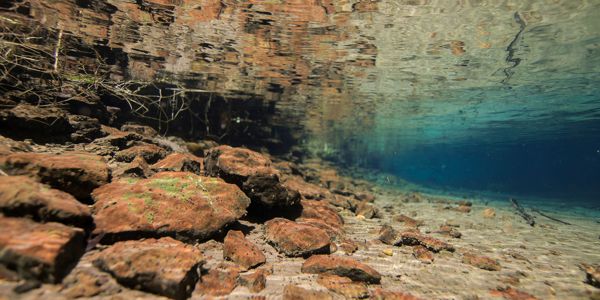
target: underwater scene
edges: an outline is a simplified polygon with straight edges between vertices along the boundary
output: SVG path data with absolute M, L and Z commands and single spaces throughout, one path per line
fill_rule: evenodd
M 600 299 L 600 0 L 38 0 L 0 0 L 0 299 L 450 299 L 465 300 Z

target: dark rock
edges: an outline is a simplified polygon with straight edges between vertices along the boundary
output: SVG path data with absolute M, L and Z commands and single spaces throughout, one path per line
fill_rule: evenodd
M 142 156 L 138 156 L 131 162 L 119 168 L 114 172 L 113 176 L 117 178 L 127 176 L 139 178 L 145 178 L 150 177 L 153 173 L 149 166 L 146 162 Z
M 79 115 L 70 115 L 68 118 L 73 131 L 70 136 L 72 141 L 78 143 L 88 143 L 93 141 L 98 138 L 102 137 L 106 135 L 101 129 L 101 125 L 97 119 Z
M 108 145 L 116 147 L 119 149 L 125 149 L 130 143 L 142 140 L 143 138 L 142 136 L 134 132 L 127 132 L 121 131 L 115 128 L 107 126 L 101 126 L 101 129 L 106 136 L 99 139 L 95 141 L 95 143 Z
M 160 147 L 153 144 L 146 143 L 140 142 L 129 148 L 119 151 L 115 155 L 115 160 L 123 162 L 130 162 L 134 160 L 138 156 L 143 158 L 149 163 L 154 163 L 163 158 L 167 155 L 167 151 Z
M 377 271 L 370 267 L 351 258 L 332 255 L 313 255 L 304 262 L 301 269 L 303 273 L 325 274 L 329 274 L 347 277 L 355 281 L 371 283 L 379 283 L 381 279 L 381 275 Z
M 67 137 L 73 130 L 66 114 L 63 110 L 55 107 L 40 107 L 28 104 L 22 103 L 10 109 L 0 111 L 0 127 L 7 130 L 1 131 L 8 136 L 16 138 L 31 138 L 44 141 L 54 140 L 60 137 Z
M 273 208 L 275 207 L 282 208 L 290 207 L 298 203 L 300 199 L 300 194 L 296 191 L 288 188 L 280 182 L 278 173 L 276 169 L 272 167 L 270 159 L 256 152 L 241 148 L 235 148 L 227 146 L 219 146 L 208 151 L 205 160 L 205 171 L 208 175 L 220 177 L 226 181 L 238 185 L 250 198 L 254 206 Z
M 189 297 L 198 278 L 199 268 L 203 262 L 201 252 L 196 248 L 168 237 L 159 239 L 148 239 L 140 241 L 127 241 L 117 243 L 102 251 L 94 261 L 94 265 L 111 274 L 121 285 L 177 299 L 184 299 Z
M 84 232 L 80 229 L 66 226 L 58 223 L 50 223 L 40 224 L 28 219 L 0 217 L 0 259 L 0 263 L 9 269 L 17 272 L 21 278 L 53 283 L 60 282 L 83 253 L 85 248 Z
M 194 155 L 186 153 L 171 153 L 163 159 L 153 165 L 152 164 L 152 169 L 158 172 L 165 171 L 190 172 L 199 175 L 203 175 L 203 160 L 200 158 Z
M 265 223 L 266 237 L 267 241 L 275 247 L 280 252 L 288 256 L 306 256 L 319 253 L 329 253 L 330 249 L 330 237 L 326 231 L 311 225 L 305 224 L 300 224 L 286 219 L 276 218 Z
M 102 157 L 84 152 L 66 152 L 61 154 L 25 153 L 16 153 L 0 158 L 0 164 L 7 173 L 11 175 L 25 175 L 47 184 L 55 188 L 69 193 L 81 200 L 89 198 L 91 191 L 96 188 L 109 182 L 109 170 L 106 163 Z
M 151 127 L 143 125 L 133 124 L 126 124 L 121 127 L 121 131 L 128 132 L 133 132 L 148 138 L 156 137 L 159 134 L 156 130 Z
M 29 178 L 24 176 L 0 176 L 0 212 L 7 216 L 13 216 L 18 217 L 29 216 L 36 220 L 44 222 L 49 222 L 53 221 L 81 227 L 87 227 L 91 226 L 93 221 L 88 207 L 82 204 L 69 194 L 58 190 L 52 189 Z
M 463 255 L 462 262 L 476 267 L 482 269 L 490 271 L 500 271 L 501 267 L 499 263 L 495 260 L 485 256 L 482 256 L 471 253 L 464 253 Z
M 143 237 L 172 236 L 185 241 L 205 240 L 221 230 L 227 225 L 237 220 L 245 214 L 250 201 L 237 186 L 229 184 L 218 178 L 204 177 L 185 172 L 161 172 L 148 179 L 123 179 L 103 186 L 95 190 L 92 195 L 95 202 L 93 210 L 96 224 L 94 234 L 105 234 L 103 241 L 107 242 L 134 237 Z
M 41 287 L 42 285 L 41 281 L 35 280 L 28 280 L 16 286 L 13 290 L 16 294 L 22 294 Z
M 305 289 L 301 287 L 294 285 L 289 285 L 285 286 L 283 293 L 283 300 L 332 300 L 333 298 L 329 293 L 321 291 L 311 290 Z
M 245 239 L 244 234 L 240 231 L 230 230 L 224 240 L 223 253 L 223 257 L 234 262 L 246 270 L 264 263 L 266 262 L 266 258 L 260 249 L 256 245 Z

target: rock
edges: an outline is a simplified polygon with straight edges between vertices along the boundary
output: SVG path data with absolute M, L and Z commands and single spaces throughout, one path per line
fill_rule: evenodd
M 400 214 L 394 218 L 395 221 L 403 223 L 407 226 L 409 227 L 416 228 L 420 227 L 424 222 L 420 220 L 416 220 L 407 216 L 403 214 Z
M 471 211 L 471 207 L 470 205 L 466 205 L 462 204 L 457 207 L 453 209 L 459 212 L 465 213 L 469 213 Z
M 126 124 L 122 126 L 121 127 L 121 131 L 128 132 L 133 132 L 145 137 L 152 138 L 157 136 L 158 134 L 156 130 L 151 127 L 143 125 L 133 124 Z
M 355 282 L 347 277 L 343 277 L 335 275 L 320 275 L 317 280 L 317 283 L 331 291 L 338 294 L 342 295 L 346 299 L 363 299 L 369 297 L 369 291 L 365 283 L 361 282 Z
M 251 292 L 256 293 L 262 291 L 266 287 L 266 283 L 267 271 L 262 269 L 260 269 L 252 273 L 247 274 L 243 274 L 238 277 L 238 284 L 247 287 Z
M 339 248 L 345 253 L 349 255 L 357 251 L 358 250 L 358 246 L 354 241 L 350 240 L 346 239 L 348 240 L 344 240 L 339 244 Z
M 203 160 L 199 158 L 194 155 L 186 153 L 171 153 L 161 160 L 153 165 L 152 164 L 152 169 L 158 172 L 167 171 L 186 172 L 190 172 L 199 175 L 203 175 Z
M 482 213 L 483 217 L 486 218 L 494 218 L 496 215 L 496 213 L 494 209 L 492 208 L 486 208 Z
M 266 262 L 266 258 L 260 249 L 256 245 L 245 239 L 244 234 L 240 231 L 230 230 L 224 240 L 223 253 L 224 260 L 225 259 L 231 260 L 240 266 L 245 270 L 255 267 Z
M 234 290 L 238 283 L 238 278 L 240 271 L 237 267 L 226 265 L 219 265 L 214 268 L 211 268 L 207 274 L 202 275 L 201 279 L 196 286 L 196 290 L 194 291 L 194 295 L 212 296 L 215 297 L 228 295 Z
M 55 107 L 46 107 L 44 108 L 24 103 L 22 103 L 8 110 L 4 110 L 0 111 L 0 123 L 3 133 L 10 137 L 17 138 L 21 136 L 38 139 L 45 141 L 49 140 L 53 140 L 58 137 L 67 137 L 73 130 L 66 114 L 63 110 Z
M 142 157 L 138 156 L 131 162 L 117 169 L 114 173 L 114 177 L 118 178 L 127 176 L 139 178 L 145 178 L 150 177 L 153 173 L 152 171 L 146 162 Z
M 539 299 L 525 292 L 516 289 L 511 287 L 507 287 L 509 288 L 497 288 L 496 290 L 492 290 L 490 291 L 490 295 L 494 297 L 503 297 L 504 299 L 517 300 L 535 300 Z
M 418 260 L 424 263 L 429 264 L 433 263 L 434 259 L 432 252 L 431 252 L 425 247 L 421 245 L 418 245 L 413 247 L 413 256 Z
M 295 190 L 299 192 L 303 199 L 312 200 L 320 200 L 324 199 L 329 196 L 330 193 L 325 189 L 321 187 L 311 183 L 306 182 L 302 177 L 298 176 L 288 176 L 285 178 L 284 185 L 292 190 Z
M 203 141 L 193 142 L 187 142 L 185 147 L 189 150 L 188 151 L 197 156 L 202 157 L 206 156 L 208 150 L 215 147 L 218 147 L 219 145 L 218 143 L 210 140 L 201 140 Z
M 452 252 L 455 250 L 453 246 L 440 240 L 422 234 L 416 230 L 409 230 L 401 232 L 398 232 L 389 225 L 383 225 L 379 233 L 379 240 L 389 245 L 393 245 L 397 246 L 404 245 L 414 246 L 415 245 L 422 245 L 434 252 L 438 252 L 444 250 Z
M 595 287 L 600 288 L 600 265 L 592 265 L 582 264 L 581 267 L 585 272 L 586 274 L 586 283 L 587 283 Z
M 137 143 L 136 145 L 120 151 L 116 153 L 114 157 L 116 161 L 126 162 L 130 162 L 139 156 L 149 163 L 154 163 L 163 158 L 167 155 L 167 151 L 160 147 L 153 144 L 145 143 Z
M 452 227 L 448 225 L 442 225 L 439 230 L 433 232 L 449 236 L 455 238 L 461 238 L 462 234 L 459 231 Z
M 78 228 L 69 227 L 58 223 L 50 223 L 40 224 L 28 219 L 18 218 L 0 217 L 0 263 L 9 269 L 15 271 L 24 279 L 31 279 L 51 283 L 60 282 L 74 264 L 83 254 L 85 247 L 84 231 Z
M 280 182 L 278 171 L 272 167 L 270 159 L 256 152 L 241 148 L 235 148 L 228 146 L 219 146 L 209 150 L 205 158 L 205 171 L 208 175 L 220 177 L 226 181 L 238 185 L 250 198 L 254 206 L 270 208 L 277 207 L 281 208 L 290 207 L 298 203 L 300 199 L 300 193 L 287 187 Z
M 355 213 L 357 216 L 361 215 L 368 219 L 379 217 L 379 212 L 378 208 L 374 205 L 366 201 L 362 201 L 357 205 Z
M 476 267 L 482 269 L 490 271 L 500 271 L 501 267 L 499 263 L 495 260 L 485 256 L 481 256 L 470 253 L 464 253 L 463 255 L 462 262 Z
M 398 232 L 390 226 L 386 224 L 380 228 L 379 233 L 379 240 L 386 244 L 391 245 L 396 245 L 400 243 L 400 237 Z
M 291 257 L 300 256 L 306 256 L 321 253 L 329 253 L 330 249 L 330 236 L 323 230 L 314 226 L 306 224 L 301 224 L 282 218 L 275 218 L 265 223 L 266 238 L 268 242 L 276 248 L 279 252 Z
M 343 219 L 336 210 L 332 207 L 326 202 L 310 200 L 302 200 L 301 203 L 302 211 L 299 217 L 306 219 L 315 219 L 320 220 L 329 225 L 341 231 L 344 223 Z
M 89 198 L 91 191 L 96 188 L 109 182 L 109 170 L 106 163 L 102 157 L 96 155 L 83 152 L 72 152 L 59 154 L 27 153 L 16 153 L 0 158 L 0 164 L 9 175 L 25 175 L 55 188 L 69 193 L 81 200 Z
M 122 292 L 123 288 L 116 281 L 111 275 L 92 266 L 81 268 L 80 269 L 81 263 L 62 281 L 61 293 L 70 299 L 79 298 L 84 298 L 93 297 L 99 295 L 113 295 Z
M 393 249 L 389 248 L 385 248 L 387 249 L 383 249 L 382 252 L 385 255 L 389 256 L 393 256 Z
M 70 115 L 68 118 L 70 125 L 73 129 L 73 131 L 70 136 L 70 138 L 73 142 L 80 143 L 89 143 L 93 141 L 98 138 L 102 137 L 106 135 L 101 129 L 101 125 L 97 119 L 85 116 L 79 115 Z
M 121 285 L 177 299 L 184 299 L 189 297 L 198 278 L 199 268 L 203 262 L 201 251 L 196 248 L 168 237 L 159 239 L 149 239 L 138 241 L 129 241 L 119 242 L 102 251 L 93 263 L 100 269 L 110 273 Z
M 15 152 L 29 152 L 33 151 L 31 146 L 29 143 L 20 141 L 16 141 L 6 137 L 0 135 L 0 156 L 5 156 L 11 154 Z
M 223 227 L 237 220 L 245 214 L 250 201 L 237 186 L 226 183 L 222 179 L 199 176 L 185 172 L 161 172 L 148 179 L 123 179 L 103 186 L 95 190 L 92 195 L 95 202 L 93 209 L 96 226 L 93 234 L 105 234 L 103 242 L 112 242 L 126 238 L 150 236 L 173 236 L 180 240 L 189 241 L 204 240 L 223 229 Z
M 379 283 L 381 279 L 381 275 L 377 271 L 370 267 L 353 259 L 345 257 L 330 255 L 313 255 L 303 263 L 301 270 L 304 273 L 325 274 L 329 274 L 347 277 L 355 281 L 371 283 Z
M 379 288 L 376 289 L 372 291 L 370 299 L 375 300 L 419 300 L 420 298 L 414 296 L 409 294 L 397 291 L 391 291 L 383 290 Z
M 13 216 L 17 217 L 30 216 L 35 220 L 39 220 L 43 222 L 57 222 L 82 227 L 87 227 L 91 226 L 93 222 L 89 208 L 79 202 L 71 195 L 61 191 L 49 188 L 25 176 L 0 176 L 0 212 L 7 216 Z
M 321 291 L 311 290 L 305 289 L 301 287 L 294 285 L 289 285 L 285 286 L 283 293 L 283 300 L 332 300 L 333 298 L 329 293 Z
M 334 194 L 327 198 L 327 200 L 331 205 L 342 208 L 352 211 L 355 211 L 357 206 L 359 202 L 355 199 L 340 195 L 336 194 Z
M 116 147 L 119 149 L 123 149 L 127 147 L 127 145 L 133 142 L 139 141 L 143 139 L 141 135 L 134 132 L 124 132 L 112 127 L 102 125 L 101 129 L 106 136 L 96 140 L 95 143 L 108 145 Z
M 355 196 L 356 199 L 362 202 L 366 202 L 373 203 L 375 200 L 376 199 L 374 195 L 370 193 L 357 193 Z

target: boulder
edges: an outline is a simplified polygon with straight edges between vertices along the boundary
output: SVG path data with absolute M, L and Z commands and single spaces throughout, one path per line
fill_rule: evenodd
M 330 236 L 323 229 L 307 224 L 302 224 L 282 218 L 275 218 L 265 223 L 266 237 L 267 241 L 276 248 L 279 252 L 291 257 L 300 256 L 306 256 L 319 253 L 329 253 L 330 249 Z
M 300 199 L 300 194 L 295 190 L 289 188 L 280 182 L 279 173 L 271 164 L 271 160 L 262 154 L 246 149 L 227 146 L 221 146 L 210 149 L 207 153 L 204 163 L 205 167 L 205 171 L 208 175 L 222 178 L 226 181 L 238 185 L 250 198 L 254 206 L 270 208 L 283 208 L 290 207 L 298 203 Z
M 347 277 L 355 281 L 370 283 L 379 283 L 381 279 L 381 275 L 375 270 L 367 265 L 357 261 L 351 258 L 333 255 L 313 255 L 304 262 L 301 269 L 302 273 L 325 274 L 329 274 Z
M 68 118 L 70 124 L 73 129 L 73 131 L 70 136 L 72 141 L 78 143 L 88 143 L 93 141 L 98 138 L 102 137 L 106 135 L 101 129 L 101 125 L 97 119 L 85 116 L 79 115 L 70 115 Z
M 138 241 L 129 241 L 119 242 L 102 251 L 92 263 L 98 268 L 109 273 L 121 284 L 125 286 L 177 299 L 184 299 L 189 297 L 198 279 L 199 268 L 203 262 L 201 251 L 196 248 L 168 237 L 159 239 L 149 239 Z
M 82 204 L 69 194 L 56 189 L 52 189 L 25 176 L 0 176 L 0 212 L 7 216 L 17 216 L 19 217 L 28 216 L 43 222 L 56 222 L 83 227 L 87 227 L 91 226 L 93 222 L 89 208 Z
M 171 153 L 161 160 L 153 165 L 152 164 L 152 169 L 158 172 L 167 171 L 186 172 L 190 172 L 199 175 L 203 175 L 203 160 L 195 155 L 187 153 Z
M 283 296 L 283 300 L 331 300 L 334 298 L 330 294 L 325 291 L 310 290 L 291 284 L 284 287 Z
M 302 177 L 298 176 L 286 176 L 285 178 L 284 185 L 290 189 L 295 190 L 299 192 L 303 199 L 314 200 L 321 200 L 326 198 L 331 195 L 328 190 L 314 184 L 306 182 Z
M 153 144 L 145 143 L 140 142 L 126 149 L 117 152 L 114 157 L 116 161 L 126 162 L 130 162 L 134 160 L 138 156 L 143 158 L 149 163 L 154 163 L 163 158 L 167 155 L 167 151 L 160 147 Z
M 85 246 L 84 230 L 53 222 L 43 224 L 24 218 L 18 218 L 0 217 L 0 263 L 10 270 L 16 271 L 21 278 L 53 283 L 60 282 L 84 252 Z
M 89 198 L 91 191 L 96 188 L 107 183 L 110 177 L 109 169 L 106 163 L 102 157 L 84 152 L 69 151 L 61 154 L 27 153 L 16 153 L 0 158 L 0 164 L 9 175 L 25 175 L 55 188 L 71 194 L 80 200 Z
M 178 239 L 188 241 L 205 240 L 222 230 L 225 226 L 237 220 L 245 214 L 250 201 L 246 196 L 237 186 L 227 183 L 220 179 L 200 176 L 186 172 L 161 172 L 147 179 L 136 180 L 132 178 L 119 180 L 103 186 L 95 190 L 92 195 L 94 202 L 93 210 L 96 226 L 94 234 L 104 234 L 103 242 L 110 242 L 133 237 L 156 236 L 173 236 Z
M 310 200 L 302 200 L 301 203 L 302 211 L 300 217 L 307 219 L 316 219 L 320 220 L 333 227 L 341 230 L 344 223 L 343 219 L 335 209 L 326 202 Z
M 253 267 L 257 266 L 266 262 L 266 258 L 260 249 L 256 245 L 245 239 L 244 234 L 240 231 L 230 230 L 224 240 L 223 253 L 223 257 L 234 262 L 245 270 L 247 270 Z
M 66 114 L 62 109 L 55 107 L 42 107 L 30 105 L 31 104 L 22 103 L 8 110 L 4 110 L 0 111 L 0 123 L 3 133 L 12 137 L 19 137 L 19 135 L 44 140 L 51 140 L 58 137 L 67 137 L 73 130 Z

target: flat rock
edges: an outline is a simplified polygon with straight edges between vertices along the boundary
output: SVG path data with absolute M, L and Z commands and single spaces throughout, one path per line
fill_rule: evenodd
M 323 291 L 311 290 L 307 289 L 291 284 L 284 287 L 283 296 L 283 300 L 331 300 L 333 299 L 332 295 L 327 292 Z
M 0 263 L 10 270 L 16 271 L 23 279 L 32 279 L 52 283 L 60 282 L 74 264 L 83 254 L 85 247 L 84 231 L 78 228 L 69 227 L 58 223 L 49 223 L 41 224 L 25 218 L 18 218 L 0 217 Z
M 226 181 L 237 185 L 249 196 L 252 201 L 253 205 L 270 208 L 277 207 L 290 207 L 298 203 L 300 199 L 300 194 L 295 190 L 291 189 L 280 182 L 279 173 L 272 165 L 271 160 L 267 157 L 259 153 L 243 148 L 236 148 L 228 146 L 219 146 L 208 150 L 204 161 L 205 171 L 208 175 L 222 178 Z
M 351 258 L 333 255 L 313 255 L 304 262 L 301 269 L 303 273 L 325 274 L 329 274 L 347 277 L 355 281 L 371 283 L 379 283 L 381 279 L 381 274 L 369 266 Z
M 114 157 L 116 161 L 126 162 L 130 162 L 134 160 L 138 156 L 143 158 L 149 163 L 154 163 L 163 158 L 167 155 L 167 151 L 159 146 L 152 144 L 140 142 L 126 149 L 117 152 Z
M 379 233 L 379 240 L 387 244 L 396 246 L 405 245 L 413 246 L 417 245 L 421 245 L 434 252 L 439 252 L 443 250 L 452 252 L 455 250 L 453 246 L 445 242 L 435 238 L 425 235 L 414 229 L 399 232 L 388 225 L 383 225 Z
M 256 245 L 245 239 L 244 234 L 240 231 L 230 230 L 224 240 L 223 253 L 223 257 L 234 262 L 246 270 L 264 263 L 266 262 L 265 256 L 262 252 Z
M 129 241 L 119 242 L 102 251 L 93 263 L 100 269 L 109 273 L 121 284 L 128 287 L 145 291 L 177 299 L 184 299 L 189 297 L 198 278 L 199 268 L 203 261 L 200 250 L 190 245 L 185 244 L 169 237 L 158 239 L 149 239 L 138 241 Z
M 208 273 L 202 275 L 201 280 L 198 282 L 194 291 L 194 298 L 198 295 L 206 297 L 215 297 L 228 295 L 235 289 L 238 284 L 238 280 L 240 269 L 234 266 L 222 264 L 208 270 Z
M 331 291 L 338 294 L 342 295 L 346 299 L 361 299 L 368 298 L 370 294 L 366 284 L 362 282 L 357 282 L 353 281 L 349 278 L 335 275 L 320 275 L 317 280 L 317 283 Z
M 419 298 L 410 294 L 398 291 L 394 291 L 384 290 L 380 288 L 374 289 L 371 293 L 370 299 L 377 300 L 419 300 L 422 298 Z
M 300 256 L 307 256 L 312 254 L 325 253 L 329 253 L 330 249 L 330 237 L 325 230 L 319 228 L 308 224 L 302 224 L 282 218 L 275 218 L 265 223 L 266 237 L 267 241 L 275 247 L 279 252 L 291 257 Z
M 343 219 L 335 209 L 330 205 L 326 202 L 322 201 L 308 200 L 302 200 L 301 203 L 302 211 L 300 215 L 301 218 L 310 219 L 317 219 L 322 221 L 331 226 L 340 230 L 343 226 L 344 222 Z
M 330 192 L 326 189 L 314 184 L 306 182 L 302 177 L 298 176 L 287 176 L 285 178 L 284 185 L 290 188 L 299 192 L 303 199 L 312 200 L 321 200 L 326 198 L 330 196 Z
M 413 256 L 420 261 L 427 264 L 433 263 L 434 259 L 433 253 L 431 252 L 425 247 L 421 245 L 418 245 L 413 247 Z
M 501 267 L 499 263 L 495 260 L 485 256 L 478 255 L 471 253 L 464 253 L 462 258 L 462 262 L 476 267 L 482 269 L 490 271 L 500 271 Z
M 245 214 L 250 201 L 237 186 L 227 183 L 220 179 L 200 176 L 186 172 L 161 172 L 147 179 L 122 179 L 103 186 L 95 190 L 92 195 L 95 202 L 93 209 L 96 226 L 94 234 L 105 234 L 103 241 L 110 242 L 126 238 L 150 236 L 173 236 L 180 240 L 189 241 L 204 240 L 223 229 L 223 227 L 237 220 Z
M 0 176 L 0 212 L 7 216 L 13 216 L 17 217 L 28 216 L 43 222 L 56 222 L 83 227 L 89 227 L 93 221 L 88 206 L 82 204 L 69 194 L 56 189 L 52 189 L 26 176 Z
M 187 153 L 171 153 L 161 160 L 153 165 L 152 164 L 152 169 L 158 172 L 166 171 L 189 172 L 199 175 L 202 175 L 203 171 L 203 160 L 195 155 Z

